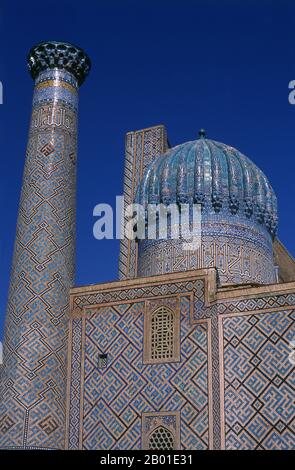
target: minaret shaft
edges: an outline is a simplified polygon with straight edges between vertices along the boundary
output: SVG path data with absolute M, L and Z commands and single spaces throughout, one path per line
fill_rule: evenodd
M 75 214 L 78 81 L 75 75 L 59 66 L 49 68 L 42 66 L 36 77 L 32 113 L 19 211 L 6 319 L 4 346 L 4 364 L 1 383 L 2 393 L 0 421 L 0 447 L 41 448 L 64 448 L 66 392 L 66 348 L 69 300 L 69 292 L 74 282 L 75 260 Z

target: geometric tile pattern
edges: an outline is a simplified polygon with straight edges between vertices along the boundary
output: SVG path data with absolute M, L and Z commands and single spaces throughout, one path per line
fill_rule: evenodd
M 86 321 L 86 335 L 83 331 L 79 347 L 91 358 L 96 355 L 97 359 L 85 368 L 85 377 L 82 371 L 78 391 L 85 378 L 84 386 L 88 386 L 87 402 L 84 406 L 83 445 L 80 439 L 80 447 L 111 448 L 140 448 L 142 443 L 134 437 L 140 435 L 140 406 L 143 402 L 143 413 L 151 413 L 155 416 L 161 411 L 165 413 L 181 411 L 181 448 L 193 449 L 195 445 L 184 437 L 183 420 L 190 417 L 189 427 L 199 433 L 203 421 L 202 414 L 197 414 L 197 429 L 192 427 L 193 419 L 188 409 L 195 415 L 195 402 L 186 394 L 188 402 L 185 415 L 182 408 L 163 406 L 159 395 L 164 385 L 168 395 L 175 393 L 170 390 L 171 380 L 167 381 L 164 371 L 156 376 L 158 381 L 152 403 L 149 402 L 151 390 L 149 368 L 165 367 L 176 372 L 177 363 L 163 364 L 142 364 L 143 336 L 141 319 L 149 304 L 168 305 L 178 296 L 181 300 L 181 336 L 187 327 L 206 330 L 206 348 L 200 343 L 191 356 L 187 355 L 188 363 L 199 349 L 211 354 L 206 368 L 208 381 L 207 385 L 213 394 L 206 394 L 212 414 L 209 422 L 210 448 L 250 449 L 291 448 L 294 444 L 294 374 L 289 360 L 289 340 L 295 336 L 293 307 L 295 298 L 294 293 L 279 293 L 280 285 L 275 293 L 267 293 L 267 286 L 262 295 L 251 298 L 247 292 L 236 299 L 214 300 L 214 278 L 198 277 L 197 272 L 195 276 L 180 277 L 149 280 L 143 286 L 141 282 L 123 286 L 114 284 L 110 288 L 79 292 L 72 294 L 73 321 L 80 325 Z M 134 376 L 137 388 L 130 404 L 129 414 L 132 430 L 127 430 L 126 417 L 121 416 L 129 399 L 125 398 L 121 408 L 117 405 L 115 395 L 128 391 Z M 110 436 L 103 425 L 108 420 L 122 425 L 120 436 Z M 109 353 L 109 344 L 111 348 L 107 369 L 98 369 L 97 364 L 99 354 Z M 133 355 L 118 355 L 118 348 L 128 348 L 127 343 L 132 345 Z M 98 404 L 104 414 L 101 433 L 94 423 L 101 419 Z M 208 447 L 208 440 L 197 434 L 198 445 Z M 103 378 L 102 397 L 95 395 L 102 376 Z M 76 432 L 76 444 L 78 434 L 77 427 L 70 428 L 70 442 Z M 192 379 L 188 376 L 184 381 L 187 387 L 192 386 Z M 185 340 L 182 335 L 181 352 L 183 358 Z M 116 409 L 109 406 L 109 397 L 116 405 Z M 83 400 L 83 392 L 77 406 L 79 410 Z M 194 307 L 190 313 L 188 304 L 192 302 Z M 108 444 L 103 440 L 108 435 Z M 93 373 L 97 379 L 92 382 Z M 220 404 L 223 411 L 220 418 Z M 87 339 L 83 347 L 83 337 Z M 95 437 L 91 441 L 92 431 Z M 97 439 L 102 439 L 98 446 Z M 83 370 L 84 359 L 81 364 Z
M 201 273 L 188 276 L 186 273 L 184 279 L 180 278 L 176 280 L 169 280 L 169 277 L 164 281 L 142 283 L 133 286 L 128 284 L 124 288 L 118 282 L 118 287 L 114 283 L 111 289 L 105 289 L 92 290 L 92 292 L 73 292 L 71 298 L 71 308 L 72 314 L 76 317 L 82 315 L 87 307 L 116 302 L 124 302 L 143 298 L 149 301 L 146 303 L 155 302 L 161 302 L 161 299 L 157 300 L 157 297 L 166 296 L 165 304 L 169 300 L 169 296 L 188 293 L 193 300 L 190 314 L 192 323 L 196 323 L 207 320 L 211 323 L 210 334 L 211 341 L 210 350 L 212 350 L 212 387 L 213 391 L 212 410 L 211 408 L 213 421 L 211 428 L 211 437 L 210 446 L 216 448 L 220 448 L 220 417 L 219 394 L 220 381 L 219 378 L 219 357 L 218 350 L 219 346 L 218 339 L 219 335 L 218 328 L 216 307 L 213 303 L 210 307 L 209 292 L 215 289 L 215 271 L 211 270 L 207 278 Z
M 184 280 L 170 282 L 170 281 L 148 284 L 138 287 L 127 287 L 124 289 L 120 287 L 109 291 L 100 290 L 96 292 L 76 294 L 72 295 L 72 311 L 78 314 L 82 312 L 82 308 L 90 306 L 105 303 L 131 300 L 135 300 L 142 297 L 149 298 L 155 298 L 159 296 L 166 296 L 193 291 L 197 299 L 195 306 L 194 317 L 197 321 L 201 317 L 204 310 L 204 305 L 205 285 L 204 280 L 200 279 L 196 275 L 194 279 L 189 281 Z
M 64 448 L 65 436 L 69 449 L 145 449 L 152 433 L 155 446 L 166 436 L 167 446 L 182 449 L 203 449 L 224 447 L 228 449 L 292 449 L 295 445 L 294 367 L 289 360 L 289 341 L 294 339 L 295 293 L 253 295 L 252 299 L 247 292 L 238 299 L 215 300 L 216 288 L 213 271 L 150 280 L 113 284 L 104 289 L 86 289 L 72 296 L 69 344 L 70 359 L 68 393 L 66 397 L 66 341 L 68 333 L 69 296 L 74 277 L 75 231 L 75 199 L 78 81 L 69 71 L 46 68 L 37 75 L 33 101 L 33 108 L 20 204 L 5 329 L 4 362 L 1 373 L 0 447 L 9 448 L 45 449 Z M 140 246 L 139 274 L 150 275 L 206 266 L 216 268 L 222 282 L 241 283 L 241 277 L 259 282 L 273 282 L 273 268 L 270 237 L 244 218 L 234 222 L 217 211 L 207 216 L 203 212 L 203 229 L 208 221 L 201 251 L 185 258 L 176 243 L 142 242 Z M 124 181 L 125 205 L 133 202 L 137 187 L 148 165 L 169 147 L 164 125 L 127 133 Z M 180 345 L 180 361 L 177 353 L 171 362 L 148 363 L 143 356 L 148 324 L 144 321 L 151 305 L 171 307 L 178 319 L 170 346 Z M 121 240 L 119 276 L 126 279 L 137 276 L 137 245 L 134 241 Z M 261 208 L 255 216 L 269 225 L 269 207 Z M 220 238 L 220 224 L 230 222 L 231 232 Z M 258 196 L 268 196 L 266 180 L 264 193 L 261 185 Z M 39 60 L 44 64 L 44 52 L 41 45 Z M 219 168 L 212 153 L 214 171 Z M 231 211 L 235 210 L 236 202 L 231 198 Z M 218 197 L 209 202 L 218 207 Z M 100 366 L 101 357 L 105 358 L 104 368 Z M 240 189 L 236 186 L 229 189 L 237 193 Z M 238 175 L 230 174 L 233 183 Z
M 159 155 L 166 151 L 169 145 L 167 139 L 166 128 L 162 125 L 161 125 L 137 131 L 126 133 L 125 150 L 124 183 L 123 189 L 124 201 L 125 207 L 134 202 L 137 187 L 147 166 Z M 120 243 L 119 266 L 119 279 L 134 278 L 137 272 L 137 242 L 123 238 Z M 123 222 L 126 223 L 126 218 Z
M 181 413 L 181 449 L 207 449 L 209 444 L 208 391 L 208 344 L 206 324 L 190 325 L 190 298 L 182 297 L 180 302 L 181 316 L 181 363 L 143 364 L 144 302 L 128 303 L 97 308 L 86 309 L 85 346 L 83 409 L 83 439 L 82 448 L 87 449 L 142 449 L 142 413 L 176 411 Z M 108 364 L 106 368 L 98 369 L 98 356 L 103 353 L 108 353 Z M 77 431 L 73 427 L 70 431 L 70 442 Z
M 82 355 L 81 340 L 82 342 L 82 323 L 80 319 L 72 319 L 72 335 L 71 342 L 72 348 L 71 353 L 72 357 L 71 372 L 70 404 L 69 411 L 69 428 L 72 430 L 68 444 L 68 449 L 77 449 L 79 446 L 79 440 L 80 422 L 79 418 L 80 412 L 80 386 Z
M 207 385 L 207 346 L 205 326 L 191 327 L 189 323 L 189 301 L 185 298 L 182 303 L 181 333 L 182 357 L 181 363 L 144 365 L 142 355 L 143 329 L 143 303 L 126 304 L 94 310 L 87 312 L 86 329 L 83 428 L 83 449 L 141 449 L 141 414 L 145 412 L 162 411 L 180 411 L 183 417 L 181 447 L 190 449 L 195 448 L 203 449 L 208 447 L 208 408 Z M 98 353 L 108 352 L 108 368 L 97 370 Z
M 251 228 L 248 221 L 237 220 L 233 223 L 224 223 L 224 220 L 219 220 L 217 215 L 212 222 L 202 214 L 202 240 L 200 248 L 196 250 L 183 251 L 183 240 L 140 240 L 138 244 L 138 276 L 144 277 L 167 273 L 194 269 L 211 268 L 217 267 L 219 281 L 220 285 L 252 282 L 268 284 L 275 282 L 275 272 L 273 264 L 273 255 L 269 235 L 265 233 L 265 240 L 260 244 L 261 235 Z M 245 231 L 248 235 L 245 240 Z
M 218 303 L 218 312 L 221 314 L 225 313 L 238 312 L 249 312 L 259 310 L 277 308 L 295 305 L 295 292 L 293 293 L 271 294 L 264 294 L 263 296 L 256 298 L 252 298 L 250 297 L 242 299 L 235 300 L 231 299 L 227 300 L 223 300 Z
M 0 414 L 1 429 L 0 447 L 45 448 L 63 448 L 65 431 L 66 352 L 70 289 L 74 281 L 75 239 L 75 204 L 76 168 L 69 156 L 76 151 L 77 129 L 77 80 L 70 73 L 56 69 L 41 72 L 36 81 L 30 130 L 20 204 L 6 320 L 4 350 L 4 368 L 1 383 L 3 397 Z
M 295 310 L 282 310 L 272 312 L 243 315 L 227 316 L 222 319 L 224 335 L 224 375 L 225 445 L 227 449 L 295 449 L 295 383 L 294 366 L 288 361 L 289 351 L 289 342 L 295 335 Z

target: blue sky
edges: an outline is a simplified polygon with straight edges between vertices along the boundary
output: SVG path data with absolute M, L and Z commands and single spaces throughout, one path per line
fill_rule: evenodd
M 115 203 L 115 196 L 121 194 L 124 156 L 124 137 L 126 132 L 162 123 L 166 125 L 170 143 L 174 145 L 196 138 L 200 127 L 205 127 L 208 137 L 234 146 L 251 158 L 268 176 L 278 196 L 279 208 L 279 236 L 291 253 L 295 254 L 294 202 L 295 196 L 295 107 L 288 103 L 288 83 L 295 78 L 295 2 L 284 0 L 238 0 L 100 0 L 36 2 L 31 0 L 16 3 L 2 0 L 0 6 L 0 37 L 1 43 L 0 76 L 4 89 L 4 103 L 0 107 L 0 205 L 2 224 L 0 234 L 0 331 L 4 316 L 15 229 L 31 106 L 33 83 L 26 69 L 26 56 L 31 46 L 40 41 L 51 39 L 72 42 L 84 48 L 91 57 L 93 66 L 90 76 L 80 90 L 77 221 L 77 285 L 113 280 L 117 277 L 118 241 L 97 241 L 92 237 L 93 207 L 100 202 Z

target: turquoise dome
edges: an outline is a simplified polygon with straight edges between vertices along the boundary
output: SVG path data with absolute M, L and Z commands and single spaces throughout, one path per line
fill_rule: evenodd
M 171 237 L 161 238 L 152 239 L 145 236 L 138 240 L 138 276 L 148 276 L 192 269 L 216 268 L 220 285 L 237 284 L 267 284 L 276 282 L 276 268 L 274 263 L 272 242 L 276 234 L 278 217 L 276 196 L 266 176 L 253 162 L 235 148 L 207 138 L 202 135 L 200 139 L 182 144 L 170 149 L 165 153 L 157 157 L 147 168 L 137 188 L 136 202 L 148 209 L 148 204 L 200 204 L 202 209 L 201 218 L 201 241 L 199 247 L 187 252 L 183 247 L 183 240 Z M 145 210 L 145 214 L 147 227 L 149 222 L 149 211 Z
M 201 138 L 177 146 L 169 150 L 150 164 L 139 186 L 137 194 L 137 202 L 145 206 L 149 204 L 198 203 L 202 205 L 202 210 L 215 213 L 226 212 L 230 215 L 243 216 L 265 226 L 273 238 L 276 234 L 277 224 L 277 202 L 275 194 L 266 176 L 252 161 L 235 148 L 216 141 L 205 138 Z

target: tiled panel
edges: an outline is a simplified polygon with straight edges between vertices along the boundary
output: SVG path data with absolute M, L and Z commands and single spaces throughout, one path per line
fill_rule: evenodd
M 142 412 L 163 411 L 179 411 L 181 416 L 181 446 L 185 449 L 207 449 L 209 444 L 208 427 L 208 404 L 207 329 L 206 325 L 191 326 L 189 319 L 189 299 L 183 298 L 181 302 L 181 363 L 143 365 L 143 313 L 144 303 L 124 304 L 96 309 L 87 310 L 85 354 L 84 398 L 83 419 L 83 449 L 141 449 L 141 416 Z M 98 369 L 98 353 L 108 353 L 108 366 L 102 369 Z
M 227 449 L 293 449 L 295 445 L 294 425 L 295 409 L 295 382 L 294 367 L 288 359 L 290 351 L 289 342 L 295 335 L 295 310 L 285 310 L 253 314 L 233 314 L 222 318 L 224 337 L 223 345 L 224 351 L 224 404 L 225 426 L 225 445 Z
M 147 167 L 157 156 L 166 151 L 168 145 L 166 129 L 163 125 L 161 125 L 137 131 L 127 133 L 126 138 L 125 149 L 124 183 L 123 192 L 125 203 L 125 207 L 134 202 L 135 198 L 136 190 L 143 173 Z M 120 243 L 119 266 L 119 278 L 122 279 L 135 277 L 137 273 L 137 246 L 135 241 L 124 238 Z

